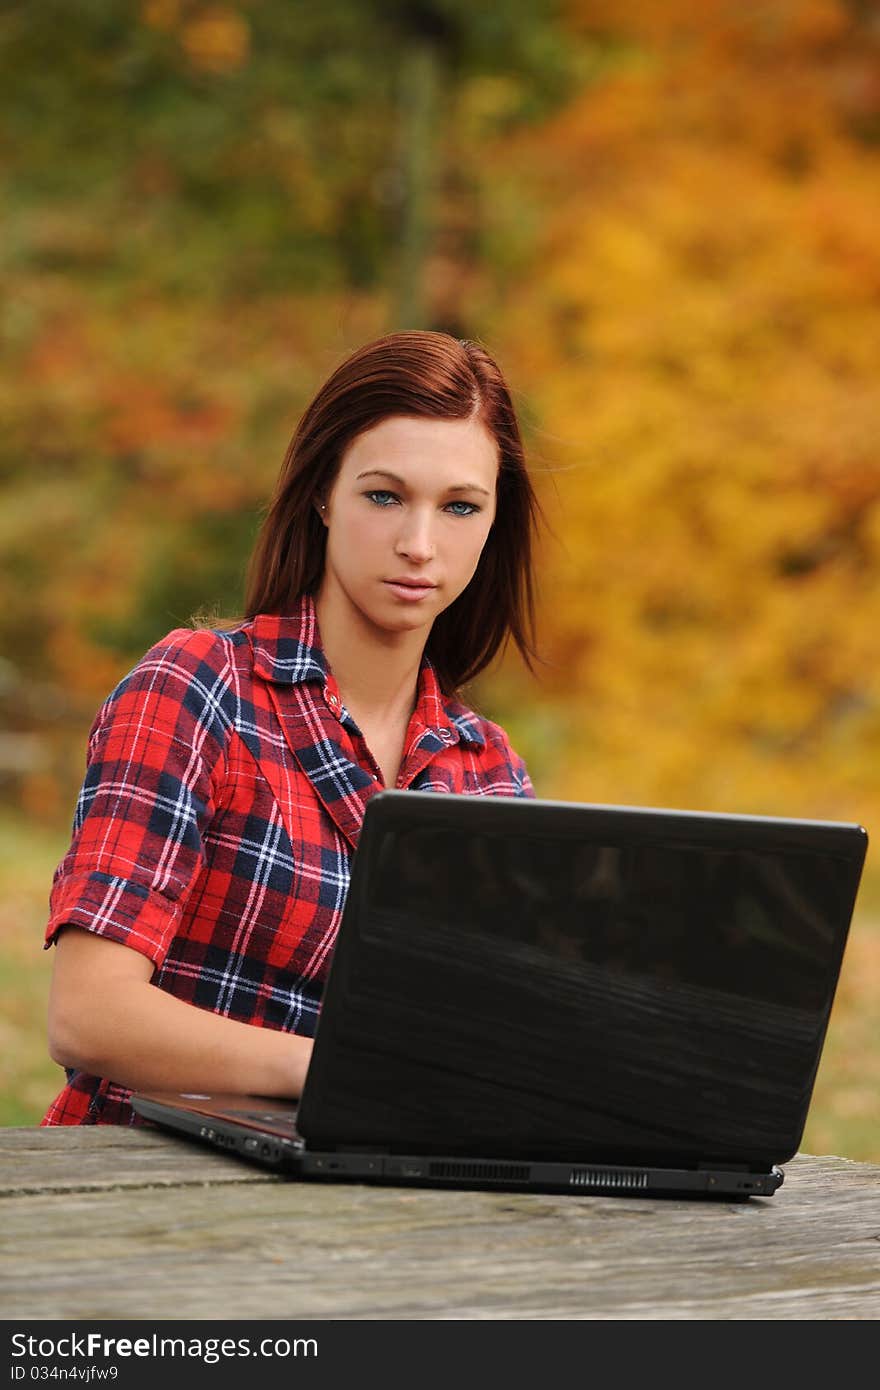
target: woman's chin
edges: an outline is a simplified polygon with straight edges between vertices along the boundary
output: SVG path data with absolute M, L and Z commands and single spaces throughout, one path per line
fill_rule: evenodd
M 422 632 L 427 636 L 436 614 L 434 607 L 428 610 L 420 605 L 413 607 L 392 603 L 373 606 L 367 615 L 374 627 L 390 634 L 398 633 L 403 634 L 415 632 Z

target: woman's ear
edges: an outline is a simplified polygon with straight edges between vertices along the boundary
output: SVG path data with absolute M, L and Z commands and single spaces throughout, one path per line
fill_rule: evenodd
M 326 503 L 322 498 L 316 497 L 313 504 L 317 512 L 319 517 L 326 527 L 327 522 L 326 511 Z

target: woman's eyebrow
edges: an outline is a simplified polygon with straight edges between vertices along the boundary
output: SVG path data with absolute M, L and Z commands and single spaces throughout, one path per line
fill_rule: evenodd
M 398 475 L 388 470 L 382 469 L 371 469 L 356 475 L 356 481 L 372 476 L 381 477 L 392 481 L 404 489 L 408 486 L 405 480 Z M 474 483 L 462 483 L 448 487 L 446 491 L 450 493 L 457 492 L 478 492 L 487 496 L 491 495 L 489 491 L 481 485 Z

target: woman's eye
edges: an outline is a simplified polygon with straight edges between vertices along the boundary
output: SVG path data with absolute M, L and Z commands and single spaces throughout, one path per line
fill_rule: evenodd
M 370 502 L 379 507 L 386 508 L 398 503 L 400 499 L 397 494 L 389 490 L 381 489 L 368 490 L 364 495 Z M 478 504 L 460 500 L 455 500 L 446 504 L 444 509 L 453 516 L 467 517 L 481 510 Z

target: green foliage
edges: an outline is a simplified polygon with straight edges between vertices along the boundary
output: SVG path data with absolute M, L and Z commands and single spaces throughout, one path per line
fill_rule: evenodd
M 400 218 L 401 79 L 412 43 L 425 41 L 437 53 L 450 103 L 460 86 L 484 74 L 503 73 L 511 93 L 505 119 L 534 120 L 563 97 L 571 82 L 570 51 L 550 4 L 518 4 L 486 10 L 455 2 L 413 6 L 333 0 L 316 7 L 275 3 L 213 7 L 174 1 L 106 6 L 98 0 L 76 7 L 51 2 L 12 10 L 0 35 L 0 115 L 6 135 L 3 158 L 6 205 L 14 211 L 5 264 L 10 271 L 70 274 L 121 290 L 135 276 L 164 293 L 214 297 L 296 288 L 380 285 L 386 281 Z M 45 218 L 52 207 L 66 214 Z

